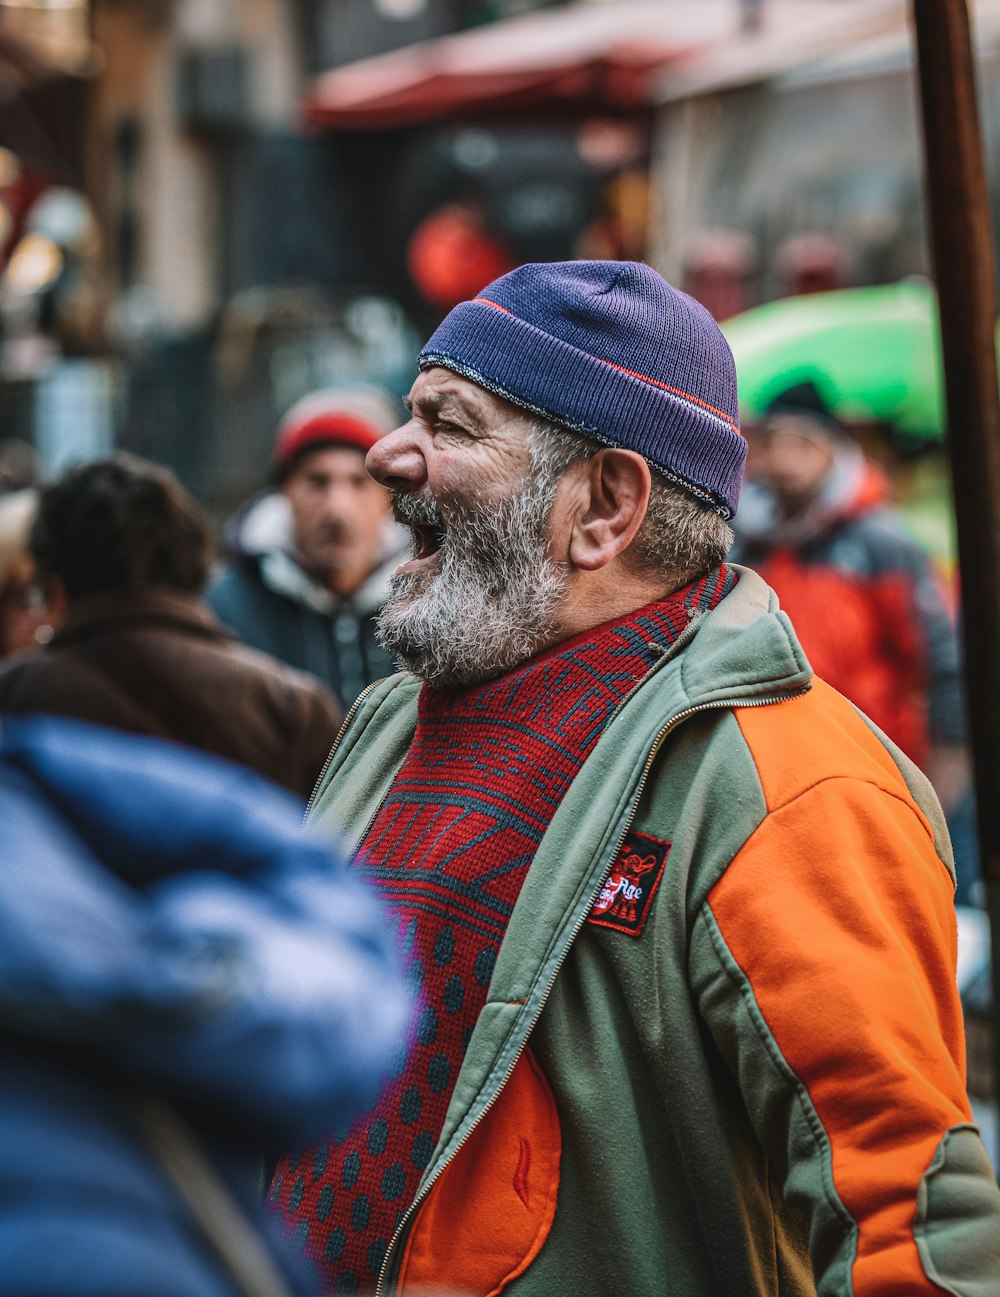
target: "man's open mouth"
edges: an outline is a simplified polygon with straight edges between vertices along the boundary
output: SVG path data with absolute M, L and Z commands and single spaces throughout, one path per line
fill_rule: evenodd
M 395 519 L 409 528 L 413 537 L 415 560 L 427 559 L 437 553 L 445 544 L 447 530 L 443 516 L 434 502 L 417 494 L 399 492 L 393 496 L 391 503 Z
M 442 548 L 446 539 L 446 531 L 443 525 L 433 524 L 423 524 L 415 525 L 409 524 L 414 535 L 415 549 L 415 556 L 418 560 L 430 557 Z

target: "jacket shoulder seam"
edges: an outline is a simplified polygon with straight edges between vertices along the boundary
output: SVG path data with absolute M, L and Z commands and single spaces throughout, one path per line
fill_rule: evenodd
M 790 807 L 826 784 L 845 782 L 869 788 L 900 803 L 918 823 L 934 851 L 935 858 L 948 877 L 950 885 L 954 888 L 954 881 L 947 865 L 938 852 L 933 828 L 913 800 L 873 780 L 842 774 L 834 774 L 820 777 L 784 800 L 773 805 L 768 804 L 765 816 L 743 843 L 744 848 L 767 822 L 771 815 Z
M 900 802 L 916 817 L 927 835 L 931 837 L 926 823 L 911 799 L 873 779 L 865 779 L 847 774 L 836 773 L 818 777 L 810 783 L 800 788 L 790 795 L 768 807 L 769 814 L 785 809 L 826 784 L 841 782 L 872 788 L 877 792 Z

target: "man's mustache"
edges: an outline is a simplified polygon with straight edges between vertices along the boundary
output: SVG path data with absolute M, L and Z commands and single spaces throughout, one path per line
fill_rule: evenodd
M 433 527 L 444 531 L 446 526 L 442 513 L 432 499 L 419 493 L 399 492 L 391 496 L 390 503 L 394 519 L 400 524 L 412 527 Z

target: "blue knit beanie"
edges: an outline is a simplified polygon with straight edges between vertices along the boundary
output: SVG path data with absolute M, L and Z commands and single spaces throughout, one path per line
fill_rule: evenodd
M 654 467 L 727 518 L 736 511 L 747 446 L 739 431 L 736 377 L 731 351 L 715 321 L 697 301 L 671 287 L 656 271 L 641 263 L 605 261 L 526 264 L 493 281 L 473 300 L 460 303 L 446 316 L 419 356 L 420 369 L 442 365 L 519 406 L 609 444 L 637 451 Z

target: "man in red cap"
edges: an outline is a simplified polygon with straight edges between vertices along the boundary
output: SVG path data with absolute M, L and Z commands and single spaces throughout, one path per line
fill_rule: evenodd
M 375 638 L 374 623 L 406 539 L 390 519 L 386 493 L 365 471 L 365 455 L 379 437 L 399 423 L 392 403 L 378 388 L 358 387 L 319 391 L 303 398 L 287 413 L 279 428 L 272 463 L 274 484 L 243 507 L 226 526 L 226 539 L 230 554 L 206 595 L 215 613 L 246 642 L 322 679 L 348 706 L 368 683 L 393 671 L 392 659 Z

